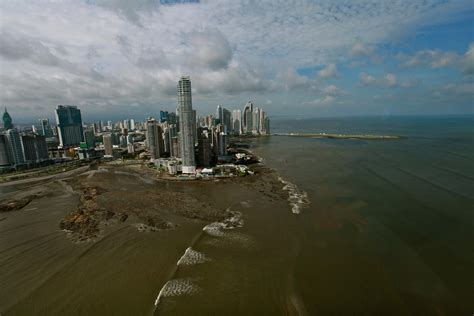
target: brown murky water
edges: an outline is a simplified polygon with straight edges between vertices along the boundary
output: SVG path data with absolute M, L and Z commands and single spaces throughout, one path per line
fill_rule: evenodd
M 132 216 L 125 222 L 111 220 L 101 228 L 101 235 L 94 242 L 76 243 L 58 228 L 59 222 L 79 205 L 79 195 L 67 186 L 68 182 L 51 182 L 55 195 L 35 200 L 22 210 L 0 214 L 0 312 L 4 315 L 359 315 L 470 315 L 474 309 L 472 297 L 474 290 L 474 217 L 472 212 L 474 196 L 473 141 L 452 132 L 449 137 L 411 138 L 395 142 L 338 141 L 273 137 L 259 140 L 253 149 L 289 183 L 280 182 L 275 175 L 232 182 L 182 183 L 151 182 L 124 170 L 112 170 L 86 175 L 93 184 L 109 189 L 97 200 L 104 205 L 120 205 L 122 197 L 145 199 L 149 190 L 187 193 L 201 203 L 209 202 L 218 210 L 232 210 L 235 218 L 226 223 L 194 219 L 172 212 L 151 209 L 178 226 L 174 229 L 140 232 L 137 225 L 141 219 Z M 25 184 L 18 187 L 0 186 L 2 199 L 32 189 Z M 291 206 L 287 200 L 288 194 L 292 195 Z

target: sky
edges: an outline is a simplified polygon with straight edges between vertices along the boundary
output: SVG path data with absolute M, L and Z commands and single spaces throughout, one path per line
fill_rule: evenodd
M 34 121 L 41 117 L 54 117 L 54 109 L 59 104 L 79 105 L 85 120 L 139 118 L 158 115 L 159 110 L 175 111 L 177 105 L 176 86 L 181 75 L 190 75 L 193 89 L 193 106 L 201 116 L 213 112 L 218 104 L 230 109 L 241 108 L 249 100 L 275 118 L 385 115 L 437 115 L 474 114 L 474 2 L 470 0 L 394 0 L 390 1 L 340 0 L 213 0 L 159 0 L 10 1 L 0 0 L 0 106 L 7 107 L 15 122 L 21 123 Z

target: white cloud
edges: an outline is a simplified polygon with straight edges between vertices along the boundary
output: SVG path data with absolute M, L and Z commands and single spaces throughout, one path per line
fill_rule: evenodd
M 304 105 L 313 106 L 325 106 L 333 104 L 335 97 L 333 96 L 327 95 L 320 98 L 315 99 L 311 101 L 305 102 Z
M 474 43 L 470 43 L 469 47 L 462 60 L 461 63 L 463 73 L 467 75 L 473 75 L 474 73 Z
M 372 55 L 375 49 L 375 47 L 374 46 L 369 44 L 365 44 L 361 42 L 357 42 L 351 47 L 349 52 L 351 56 L 368 56 Z
M 376 81 L 374 77 L 364 72 L 363 72 L 359 74 L 359 81 L 362 86 L 368 86 L 376 83 Z
M 416 79 L 405 81 L 400 82 L 395 74 L 389 73 L 380 78 L 377 78 L 364 72 L 359 74 L 359 85 L 365 87 L 371 86 L 375 86 L 391 88 L 395 88 L 399 87 L 408 89 L 409 88 L 414 88 L 418 86 L 421 82 L 420 80 Z
M 403 54 L 399 54 L 398 58 L 402 61 L 402 67 L 407 67 L 428 66 L 434 69 L 446 67 L 454 65 L 459 61 L 459 57 L 456 53 L 452 52 L 447 52 L 439 50 L 422 50 L 417 52 L 412 56 L 408 56 Z
M 385 75 L 385 77 L 386 85 L 391 88 L 397 87 L 398 85 L 397 77 L 393 74 L 389 74 L 391 73 Z
M 318 72 L 318 76 L 322 78 L 334 78 L 338 76 L 338 73 L 336 65 L 333 63 L 326 65 L 326 67 L 322 69 Z
M 191 4 L 163 5 L 151 0 L 137 1 L 96 1 L 0 1 L 0 68 L 1 72 L 0 103 L 26 107 L 53 106 L 58 103 L 85 103 L 90 111 L 95 111 L 97 105 L 114 107 L 135 104 L 152 107 L 159 102 L 175 105 L 176 82 L 181 75 L 190 74 L 197 98 L 216 98 L 243 94 L 247 99 L 262 94 L 262 100 L 271 99 L 278 102 L 274 94 L 283 89 L 289 92 L 299 88 L 306 96 L 324 93 L 316 80 L 299 75 L 294 69 L 327 65 L 317 74 L 321 78 L 333 78 L 338 72 L 335 62 L 349 53 L 353 56 L 374 56 L 375 45 L 391 41 L 394 35 L 405 34 L 421 26 L 445 19 L 453 13 L 459 12 L 471 2 L 463 0 L 454 3 L 431 0 L 397 1 L 378 3 L 335 1 L 302 1 L 297 4 L 283 0 L 263 1 L 203 1 Z M 472 73 L 471 53 L 465 56 L 465 73 Z M 322 102 L 328 103 L 332 99 L 323 97 Z M 366 80 L 369 85 L 371 76 L 367 74 Z

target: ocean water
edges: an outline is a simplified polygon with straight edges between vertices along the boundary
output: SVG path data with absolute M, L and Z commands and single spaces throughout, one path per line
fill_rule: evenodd
M 320 119 L 273 121 L 272 132 L 329 133 L 399 135 L 407 137 L 399 140 L 379 141 L 318 139 L 276 136 L 260 139 L 254 150 L 265 159 L 265 163 L 278 171 L 283 179 L 292 183 L 307 194 L 310 204 L 300 212 L 297 231 L 281 232 L 296 235 L 296 253 L 292 271 L 295 286 L 308 315 L 367 314 L 468 315 L 474 310 L 474 117 L 466 117 L 412 117 Z

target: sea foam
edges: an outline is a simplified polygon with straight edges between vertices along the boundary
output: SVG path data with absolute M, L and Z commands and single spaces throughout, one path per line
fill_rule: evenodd
M 182 257 L 178 260 L 177 264 L 178 266 L 183 265 L 190 265 L 203 263 L 211 260 L 205 256 L 205 255 L 199 252 L 194 250 L 190 247 L 186 249 L 186 250 Z
M 228 210 L 232 215 L 231 217 L 227 218 L 221 222 L 214 222 L 205 226 L 202 230 L 210 235 L 216 237 L 220 237 L 224 236 L 224 230 L 227 230 L 242 227 L 244 226 L 244 221 L 242 217 L 242 213 Z
M 189 295 L 197 293 L 201 290 L 191 279 L 172 279 L 165 283 L 164 287 L 160 291 L 155 302 L 155 306 L 157 306 L 162 298 L 177 296 L 184 295 Z
M 280 177 L 279 176 L 279 181 L 284 185 L 282 189 L 288 192 L 288 199 L 289 204 L 291 207 L 292 213 L 296 214 L 300 214 L 302 208 L 303 208 L 308 204 L 310 203 L 307 193 L 305 191 L 301 190 L 294 184 L 290 182 L 284 180 Z

